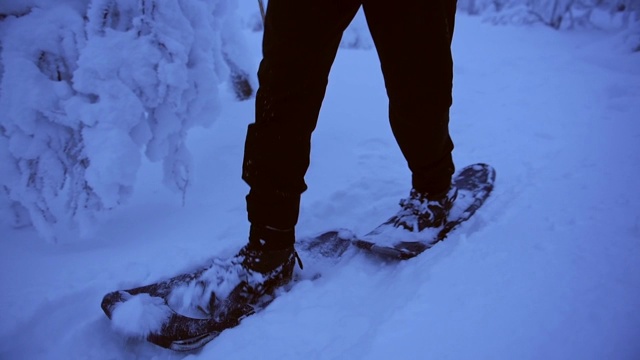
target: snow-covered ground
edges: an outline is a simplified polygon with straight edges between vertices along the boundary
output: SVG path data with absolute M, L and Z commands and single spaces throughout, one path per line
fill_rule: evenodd
M 640 192 L 640 53 L 627 53 L 620 39 L 598 32 L 558 32 L 541 27 L 496 27 L 483 24 L 476 18 L 458 16 L 455 42 L 455 89 L 451 128 L 456 146 L 454 157 L 459 166 L 481 161 L 492 164 L 498 171 L 495 193 L 485 206 L 452 237 L 412 261 L 381 265 L 361 255 L 332 265 L 305 258 L 308 271 L 323 270 L 322 279 L 302 282 L 262 311 L 193 354 L 174 353 L 136 339 L 126 339 L 114 331 L 99 307 L 102 295 L 115 289 L 149 283 L 197 266 L 213 255 L 230 255 L 246 242 L 247 229 L 244 196 L 248 189 L 240 178 L 244 133 L 253 115 L 253 102 L 235 102 L 229 94 L 219 120 L 209 129 L 190 132 L 197 182 L 183 200 L 163 187 L 160 165 L 145 164 L 130 203 L 117 209 L 92 240 L 54 245 L 41 241 L 33 230 L 0 229 L 0 358 L 5 359 L 393 359 L 640 359 Z M 375 51 L 340 49 L 313 141 L 312 164 L 307 176 L 309 190 L 304 194 L 298 236 L 309 236 L 328 229 L 344 226 L 362 234 L 394 213 L 399 198 L 408 194 L 409 172 L 388 128 L 385 91 Z M 249 34 L 256 62 L 259 58 L 260 33 Z

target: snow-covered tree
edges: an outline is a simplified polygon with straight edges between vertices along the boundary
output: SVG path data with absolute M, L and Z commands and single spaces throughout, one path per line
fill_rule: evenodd
M 482 13 L 489 13 L 491 21 L 495 23 L 531 23 L 540 22 L 556 29 L 577 27 L 592 26 L 592 16 L 594 12 L 600 12 L 609 13 L 611 22 L 618 23 L 624 29 L 634 27 L 636 22 L 640 21 L 640 0 L 459 0 L 458 7 L 462 10 L 474 15 Z
M 192 181 L 190 154 L 185 144 L 187 133 L 193 126 L 206 126 L 215 120 L 220 108 L 219 93 L 222 86 L 232 83 L 238 98 L 246 98 L 252 94 L 252 83 L 237 20 L 235 0 L 68 0 L 51 2 L 46 0 L 2 0 L 0 7 L 0 217 L 15 226 L 33 225 L 45 238 L 55 241 L 76 233 L 87 236 L 102 213 L 124 202 L 131 194 L 143 156 L 163 163 L 165 184 L 183 195 Z

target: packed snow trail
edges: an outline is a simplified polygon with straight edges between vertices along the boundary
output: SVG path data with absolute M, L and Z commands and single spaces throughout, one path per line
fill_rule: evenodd
M 94 241 L 50 246 L 37 239 L 34 231 L 2 229 L 0 248 L 0 308 L 0 358 L 45 359 L 181 359 L 411 359 L 415 358 L 486 359 L 640 359 L 640 262 L 640 192 L 636 191 L 640 160 L 640 54 L 625 54 L 614 39 L 601 33 L 558 32 L 539 27 L 492 27 L 467 16 L 458 16 L 455 41 L 455 85 L 451 129 L 456 146 L 453 157 L 460 167 L 478 160 L 492 164 L 499 173 L 493 196 L 455 235 L 413 260 L 384 266 L 362 256 L 335 264 L 310 261 L 310 271 L 323 270 L 322 279 L 302 282 L 263 311 L 223 334 L 198 353 L 186 355 L 163 350 L 140 340 L 127 340 L 112 329 L 99 307 L 102 296 L 111 290 L 153 282 L 198 266 L 212 255 L 230 255 L 245 243 L 247 227 L 243 198 L 248 188 L 239 179 L 246 126 L 253 118 L 253 104 L 227 101 L 221 118 L 210 130 L 194 132 L 190 138 L 198 180 L 184 205 L 160 185 L 162 169 L 147 164 L 131 203 L 117 210 Z M 397 200 L 408 193 L 409 173 L 388 127 L 385 91 L 375 51 L 341 50 L 337 57 L 313 143 L 312 164 L 307 177 L 309 190 L 304 194 L 298 236 L 304 236 L 343 226 L 364 234 L 397 210 Z M 259 54 L 259 34 L 251 34 L 257 61 Z

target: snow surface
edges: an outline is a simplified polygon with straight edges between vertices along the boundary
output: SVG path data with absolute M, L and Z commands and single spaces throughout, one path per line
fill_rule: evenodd
M 486 205 L 452 237 L 411 261 L 383 265 L 362 256 L 332 264 L 305 258 L 305 272 L 324 271 L 321 279 L 303 281 L 259 313 L 192 354 L 173 353 L 136 339 L 128 339 L 115 330 L 99 308 L 102 295 L 114 290 L 153 282 L 198 266 L 213 256 L 231 255 L 246 242 L 247 228 L 244 199 L 248 187 L 239 179 L 246 126 L 253 118 L 253 103 L 224 98 L 220 117 L 212 128 L 192 130 L 188 145 L 193 154 L 195 181 L 184 203 L 161 184 L 163 166 L 143 160 L 130 202 L 118 208 L 90 241 L 52 245 L 39 240 L 35 230 L 0 228 L 0 359 L 355 359 L 640 359 L 640 193 L 637 189 L 640 159 L 640 53 L 629 53 L 619 39 L 598 31 L 558 32 L 541 27 L 494 27 L 465 16 L 458 16 L 455 42 L 455 89 L 451 128 L 456 146 L 454 157 L 459 167 L 481 160 L 497 168 L 496 190 Z M 309 236 L 331 228 L 350 228 L 362 235 L 396 211 L 398 199 L 408 194 L 409 173 L 388 127 L 385 91 L 375 51 L 340 49 L 313 142 L 312 164 L 307 177 L 309 189 L 303 197 L 298 236 Z M 251 33 L 249 41 L 257 63 L 259 56 L 260 33 Z

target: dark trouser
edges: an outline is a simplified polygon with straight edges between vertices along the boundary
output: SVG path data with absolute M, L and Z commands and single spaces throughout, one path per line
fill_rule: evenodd
M 304 179 L 309 163 L 311 135 L 315 127 L 327 84 L 328 75 L 336 54 L 343 32 L 362 5 L 380 59 L 389 101 L 389 117 L 392 130 L 412 173 L 412 186 L 419 191 L 429 193 L 441 192 L 449 187 L 454 168 L 451 154 L 453 147 L 448 131 L 449 111 L 452 101 L 453 64 L 450 48 L 453 33 L 456 0 L 270 0 L 266 14 L 263 48 L 263 57 L 258 74 L 260 85 L 256 99 L 256 121 L 249 126 L 245 147 L 243 178 L 251 187 L 247 202 L 249 220 L 254 225 L 286 229 L 293 228 L 298 220 L 300 196 L 306 189 Z

